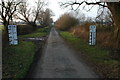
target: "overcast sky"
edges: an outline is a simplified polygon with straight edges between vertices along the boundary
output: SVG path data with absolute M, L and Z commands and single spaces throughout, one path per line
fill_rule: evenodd
M 59 2 L 63 2 L 70 1 L 70 0 L 44 0 L 44 1 L 48 1 L 48 6 L 47 7 L 51 9 L 53 12 L 55 16 L 53 16 L 53 20 L 56 21 L 60 16 L 66 12 L 70 12 L 70 9 L 69 8 L 65 8 L 65 9 L 60 8 Z M 91 10 L 92 11 L 86 12 L 88 11 L 82 10 L 82 9 L 84 5 L 85 4 L 81 5 L 80 10 L 78 11 L 85 13 L 86 16 L 91 17 L 96 17 L 97 15 L 98 6 L 94 6 Z M 29 4 L 30 8 L 31 7 L 35 6 L 34 0 L 29 0 L 28 0 Z M 89 1 L 100 1 L 98 0 L 86 0 Z M 79 2 L 84 0 L 77 0 L 75 1 L 80 1 Z M 88 9 L 88 6 L 86 6 L 86 9 Z M 71 0 L 72 1 L 73 1 L 75 0 Z M 36 1 L 38 0 L 35 0 Z M 90 6 L 89 7 L 90 9 Z
M 60 8 L 59 2 L 63 2 L 70 1 L 70 0 L 44 0 L 47 1 L 48 1 L 48 8 L 50 8 L 52 10 L 55 15 L 54 17 L 53 15 L 53 20 L 56 21 L 60 16 L 66 12 L 70 12 L 70 8 L 64 8 L 66 9 Z M 92 11 L 87 12 L 87 11 L 81 9 L 83 8 L 84 4 L 83 5 L 82 4 L 80 8 L 81 10 L 78 11 L 85 13 L 86 16 L 91 17 L 96 17 L 97 16 L 97 12 L 98 6 L 94 6 L 91 10 Z M 33 5 L 34 1 L 35 0 L 28 0 L 31 5 L 29 6 L 33 6 L 34 4 Z M 86 9 L 90 8 L 92 6 L 87 7 L 89 6 L 86 6 Z M 94 0 L 86 0 L 89 1 L 96 1 Z M 84 1 L 82 0 L 76 0 L 80 2 L 80 1 Z M 72 1 L 73 1 L 75 0 L 71 0 Z M 100 0 L 95 0 L 98 1 Z
M 49 3 L 48 7 L 54 12 L 55 16 L 52 18 L 55 20 L 57 20 L 61 15 L 62 14 L 66 12 L 70 12 L 70 9 L 61 9 L 59 5 L 59 2 L 62 2 L 67 1 L 65 0 L 48 0 L 49 2 Z M 91 10 L 92 11 L 87 12 L 86 10 L 82 10 L 82 9 L 84 5 L 83 4 L 80 8 L 80 12 L 86 13 L 85 14 L 86 16 L 91 17 L 96 17 L 97 15 L 98 6 L 94 6 Z M 88 6 L 86 6 L 86 9 L 88 9 Z M 88 1 L 92 1 L 91 0 L 88 0 Z M 92 0 L 93 1 L 94 1 L 96 0 Z M 90 5 L 89 8 L 91 7 Z M 70 0 L 67 0 L 68 1 Z M 74 1 L 75 0 L 73 0 L 73 1 Z M 81 1 L 82 1 L 83 0 L 81 0 Z

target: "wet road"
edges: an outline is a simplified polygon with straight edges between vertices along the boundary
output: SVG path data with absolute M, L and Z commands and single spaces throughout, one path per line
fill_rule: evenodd
M 47 41 L 46 48 L 45 46 L 44 52 L 42 57 L 35 66 L 34 72 L 32 73 L 33 75 L 29 77 L 36 78 L 97 78 L 96 74 L 87 66 L 82 63 L 83 62 L 79 60 L 73 55 L 75 51 L 74 50 L 69 48 L 69 46 L 65 44 L 62 38 L 58 35 L 57 31 L 53 28 L 52 29 L 50 33 L 49 37 Z

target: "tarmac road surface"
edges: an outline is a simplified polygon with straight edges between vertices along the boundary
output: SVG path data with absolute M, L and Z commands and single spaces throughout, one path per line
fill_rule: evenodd
M 46 46 L 44 50 L 43 55 L 41 59 L 40 58 L 37 64 L 36 63 L 34 70 L 33 68 L 32 76 L 29 77 L 34 78 L 98 78 L 98 77 L 89 67 L 84 64 L 83 63 L 83 62 L 79 60 L 73 55 L 75 51 L 73 49 L 69 48 L 69 47 L 59 35 L 57 31 L 56 32 L 55 28 L 52 28 L 49 36 L 47 42 Z

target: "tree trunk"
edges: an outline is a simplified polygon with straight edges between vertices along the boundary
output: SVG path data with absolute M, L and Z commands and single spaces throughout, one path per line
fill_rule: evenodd
M 114 37 L 116 45 L 116 48 L 119 49 L 120 49 L 120 2 L 118 3 L 107 3 L 109 10 L 111 11 L 114 23 Z
M 9 44 L 8 33 L 8 29 L 9 21 L 6 20 L 6 18 L 3 18 L 3 23 L 5 30 L 1 33 L 3 33 L 3 39 L 2 37 L 3 46 L 8 45 Z
M 7 26 L 8 26 L 7 22 L 5 23 L 3 23 L 5 27 L 4 26 L 5 30 L 1 33 L 3 33 L 3 39 L 2 37 L 3 46 L 5 46 L 9 44 L 8 34 L 8 30 Z

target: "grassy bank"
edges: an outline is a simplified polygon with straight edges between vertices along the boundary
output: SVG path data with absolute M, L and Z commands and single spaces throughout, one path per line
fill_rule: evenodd
M 66 41 L 72 45 L 75 49 L 80 50 L 81 54 L 85 57 L 86 61 L 92 64 L 97 73 L 100 73 L 98 74 L 102 76 L 100 77 L 109 78 L 117 78 L 119 77 L 120 79 L 120 76 L 117 74 L 120 74 L 120 67 L 119 69 L 120 62 L 116 60 L 113 60 L 109 54 L 111 52 L 108 50 L 103 49 L 97 46 L 89 46 L 88 43 L 87 43 L 80 38 L 78 38 L 74 36 L 68 32 L 60 32 L 60 34 Z
M 18 36 L 23 38 L 28 37 L 38 37 L 45 36 L 49 33 L 50 29 L 50 27 L 46 27 L 44 28 L 40 28 L 35 31 L 35 32 L 25 35 Z
M 8 46 L 5 48 L 3 48 L 3 78 L 23 78 L 26 74 L 31 63 L 32 63 L 35 52 L 35 47 L 34 43 L 30 42 L 22 41 L 20 41 L 18 46 Z
M 5 46 L 3 49 L 3 78 L 24 78 L 29 69 L 29 68 L 33 61 L 35 54 L 36 50 L 38 49 L 38 45 L 33 42 L 31 42 L 19 40 L 19 45 L 15 46 Z M 24 38 L 27 37 L 36 37 L 47 36 L 49 32 L 50 29 L 47 27 L 45 28 L 41 28 L 32 33 L 25 35 L 21 35 L 17 37 L 20 37 Z M 41 46 L 40 44 L 39 47 Z

